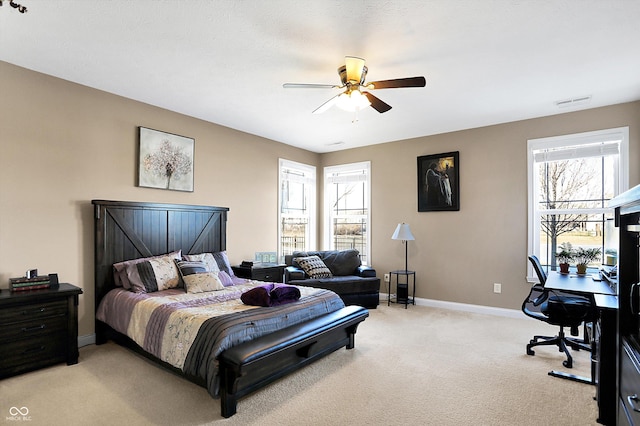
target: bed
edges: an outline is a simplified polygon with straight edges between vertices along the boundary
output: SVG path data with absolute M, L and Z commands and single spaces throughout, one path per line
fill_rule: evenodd
M 326 290 L 298 287 L 300 300 L 275 306 L 247 306 L 239 301 L 240 296 L 260 290 L 268 284 L 230 277 L 232 282 L 214 291 L 192 294 L 181 288 L 154 288 L 148 292 L 136 293 L 117 286 L 120 274 L 114 271 L 114 264 L 123 264 L 170 254 L 180 258 L 210 253 L 226 255 L 226 227 L 228 208 L 216 207 L 119 201 L 93 200 L 95 215 L 95 269 L 96 343 L 101 344 L 110 339 L 129 347 L 208 390 L 213 398 L 220 398 L 222 417 L 229 417 L 237 412 L 237 400 L 292 372 L 343 347 L 351 350 L 355 345 L 355 336 L 358 326 L 369 314 L 365 308 L 354 306 L 345 307 L 338 296 Z M 129 306 L 126 321 L 111 320 L 104 312 L 122 310 Z M 205 312 L 218 311 L 218 317 L 204 318 Z M 139 320 L 143 327 L 131 326 Z M 187 322 L 191 328 L 178 328 Z M 143 323 L 141 317 L 149 321 Z

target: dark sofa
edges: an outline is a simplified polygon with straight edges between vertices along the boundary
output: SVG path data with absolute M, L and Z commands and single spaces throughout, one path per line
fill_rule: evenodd
M 286 265 L 284 277 L 285 283 L 332 290 L 340 296 L 346 305 L 357 305 L 374 309 L 378 306 L 379 302 L 380 279 L 376 277 L 376 271 L 373 267 L 362 266 L 358 250 L 353 249 L 339 251 L 335 250 L 329 251 L 323 251 L 295 252 L 291 255 L 284 256 Z M 310 278 L 294 259 L 308 256 L 318 256 L 331 272 L 333 276 L 329 278 Z

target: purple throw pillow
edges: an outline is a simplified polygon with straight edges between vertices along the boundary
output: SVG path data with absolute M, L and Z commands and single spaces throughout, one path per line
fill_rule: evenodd
M 232 286 L 235 285 L 235 284 L 230 276 L 226 272 L 222 270 L 218 272 L 218 277 L 224 287 Z

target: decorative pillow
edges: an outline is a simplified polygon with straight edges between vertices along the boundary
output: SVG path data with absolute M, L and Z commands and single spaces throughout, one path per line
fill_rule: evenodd
M 178 268 L 186 289 L 187 293 L 199 293 L 224 289 L 223 283 L 219 280 L 217 272 L 213 272 L 207 271 L 207 267 L 204 262 L 192 261 L 176 261 Z
M 202 261 L 210 267 L 209 271 L 212 272 L 220 270 L 226 272 L 230 277 L 234 277 L 234 273 L 231 267 L 225 250 L 220 252 L 206 253 L 187 255 L 182 256 L 185 260 L 196 261 Z
M 132 265 L 142 262 L 158 257 L 171 256 L 174 258 L 179 260 L 181 257 L 181 250 L 177 250 L 170 253 L 158 256 L 154 256 L 146 258 L 139 258 L 116 263 L 113 265 L 114 281 L 116 286 L 131 290 L 131 284 L 129 281 L 127 274 L 127 266 Z
M 231 277 L 235 276 L 233 270 L 231 267 L 226 251 L 222 251 L 220 252 L 216 252 L 212 254 L 220 270 L 224 271 Z
M 321 278 L 330 278 L 333 276 L 331 272 L 324 263 L 318 256 L 309 256 L 307 257 L 299 257 L 294 259 L 310 278 L 316 279 Z
M 207 272 L 217 272 L 220 270 L 218 266 L 216 261 L 211 253 L 200 253 L 202 254 L 183 255 L 183 259 L 187 261 L 193 261 L 200 262 L 204 263 L 206 268 Z
M 235 285 L 235 284 L 230 276 L 224 271 L 219 271 L 218 274 L 218 278 L 224 287 L 232 286 Z
M 137 263 L 126 265 L 126 274 L 131 286 L 132 291 L 140 293 L 148 293 L 178 287 L 181 282 L 177 266 L 175 264 L 175 257 L 171 255 L 167 255 L 145 259 Z

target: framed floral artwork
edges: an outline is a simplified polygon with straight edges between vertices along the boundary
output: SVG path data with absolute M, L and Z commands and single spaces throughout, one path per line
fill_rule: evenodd
M 193 192 L 194 188 L 194 139 L 143 127 L 139 127 L 139 163 L 138 186 L 144 187 Z

